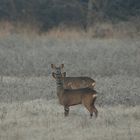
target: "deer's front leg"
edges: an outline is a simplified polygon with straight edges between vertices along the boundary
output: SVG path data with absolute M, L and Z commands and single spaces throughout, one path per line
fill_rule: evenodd
M 64 106 L 64 115 L 67 116 L 68 116 L 69 112 L 69 107 L 68 106 Z

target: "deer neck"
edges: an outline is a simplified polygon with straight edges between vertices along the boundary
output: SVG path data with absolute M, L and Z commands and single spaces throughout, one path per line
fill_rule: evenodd
M 60 99 L 63 94 L 64 93 L 63 80 L 58 79 L 56 80 L 57 88 L 57 95 Z

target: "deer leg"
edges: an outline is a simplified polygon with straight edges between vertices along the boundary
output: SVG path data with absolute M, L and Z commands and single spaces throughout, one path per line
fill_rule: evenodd
M 94 117 L 93 116 L 94 109 L 92 105 L 90 105 L 90 118 Z
M 95 106 L 93 106 L 93 110 L 95 114 L 96 118 L 97 118 L 98 115 L 98 111 Z
M 68 116 L 69 112 L 69 107 L 68 106 L 64 106 L 64 115 L 67 116 Z
M 89 104 L 88 101 L 86 104 L 86 101 L 83 101 L 84 106 L 85 106 L 90 113 L 90 117 L 91 119 L 93 115 L 93 111 L 95 113 L 95 117 L 99 116 L 98 115 L 98 111 L 94 105 L 95 99 L 92 101 L 91 100 Z
M 92 105 L 92 109 L 95 114 L 96 119 L 98 115 L 98 111 L 95 106 L 94 103 L 96 99 L 96 97 L 95 97 L 92 102 L 91 107 Z
M 92 118 L 93 114 L 93 108 L 92 110 L 93 107 L 88 103 L 85 102 L 87 101 L 83 101 L 83 104 L 90 113 L 90 118 Z
M 95 106 L 91 105 L 90 108 L 90 116 L 92 119 L 93 113 L 94 111 L 95 115 L 96 119 L 98 115 L 98 111 Z
M 90 113 L 90 118 L 92 118 L 93 114 L 94 113 Z

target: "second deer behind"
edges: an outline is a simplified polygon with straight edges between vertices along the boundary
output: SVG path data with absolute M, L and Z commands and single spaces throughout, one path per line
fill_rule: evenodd
M 95 80 L 91 79 L 93 78 L 87 77 L 64 77 L 64 88 L 69 89 L 73 89 L 84 88 L 88 87 L 92 89 L 94 89 L 95 83 L 96 83 Z M 62 74 L 61 73 L 62 69 L 64 68 L 64 64 L 61 64 L 61 65 L 57 67 L 53 64 L 51 64 L 51 68 L 55 71 L 56 75 Z M 53 77 L 55 78 L 54 75 Z

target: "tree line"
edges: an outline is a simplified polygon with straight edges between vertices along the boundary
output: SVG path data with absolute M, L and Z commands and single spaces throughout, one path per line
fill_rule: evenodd
M 16 23 L 18 21 L 25 23 L 38 23 L 38 25 L 40 25 L 43 30 L 45 29 L 47 30 L 53 27 L 60 26 L 60 25 L 77 26 L 84 28 L 93 24 L 97 21 L 103 22 L 104 21 L 108 20 L 112 22 L 114 22 L 122 20 L 127 20 L 132 16 L 139 16 L 140 14 L 140 0 L 0 0 L 0 20 L 6 20 L 11 21 Z

